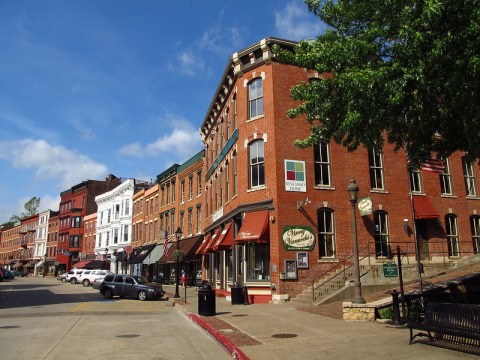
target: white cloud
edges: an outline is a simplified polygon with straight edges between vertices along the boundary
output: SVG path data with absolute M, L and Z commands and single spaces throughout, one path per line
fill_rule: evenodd
M 146 157 L 144 156 L 156 157 L 164 154 L 168 154 L 168 158 L 172 161 L 182 161 L 198 152 L 202 147 L 202 143 L 198 131 L 192 124 L 185 120 L 167 116 L 167 120 L 171 124 L 172 130 L 169 134 L 163 135 L 151 142 L 144 145 L 138 142 L 131 143 L 121 148 L 119 152 L 121 155 L 139 157 Z
M 279 37 L 291 40 L 295 40 L 298 41 L 311 38 L 315 38 L 325 30 L 326 26 L 319 18 L 311 15 L 303 1 L 293 0 L 288 3 L 284 9 L 275 11 L 275 27 Z
M 177 60 L 178 61 L 177 66 L 170 68 L 177 68 L 184 74 L 190 76 L 194 76 L 199 73 L 203 71 L 205 67 L 205 63 L 201 57 L 197 56 L 191 51 L 187 50 L 178 55 Z
M 40 201 L 39 212 L 42 212 L 48 210 L 58 211 L 59 209 L 60 199 L 61 201 L 60 196 L 54 197 L 53 197 L 49 195 L 42 195 L 44 196 L 40 196 Z
M 50 179 L 56 179 L 60 188 L 65 189 L 69 188 L 73 185 L 88 179 L 96 179 L 105 177 L 108 173 L 108 169 L 105 165 L 98 163 L 88 157 L 66 148 L 62 146 L 56 146 L 49 143 L 44 140 L 23 139 L 21 140 L 0 142 L 0 159 L 10 161 L 15 168 L 26 169 L 33 169 L 37 179 L 41 180 Z

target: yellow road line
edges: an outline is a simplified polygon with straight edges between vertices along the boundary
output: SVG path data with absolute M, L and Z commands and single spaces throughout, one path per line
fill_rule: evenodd
M 77 306 L 71 310 L 69 311 L 74 312 L 78 311 L 83 307 L 88 303 L 83 303 Z

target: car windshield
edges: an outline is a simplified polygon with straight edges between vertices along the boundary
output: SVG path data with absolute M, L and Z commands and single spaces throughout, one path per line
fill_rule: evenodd
M 148 283 L 147 279 L 146 278 L 142 276 L 138 276 L 137 279 L 136 279 L 139 284 L 143 284 Z

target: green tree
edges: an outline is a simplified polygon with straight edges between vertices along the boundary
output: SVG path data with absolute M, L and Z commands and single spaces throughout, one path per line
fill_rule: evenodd
M 12 215 L 9 221 L 14 223 L 20 221 L 24 218 L 31 216 L 32 216 L 38 213 L 38 209 L 40 205 L 40 200 L 42 200 L 38 197 L 33 197 L 25 203 L 24 206 L 25 211 L 21 214 L 20 215 L 16 215 L 16 214 Z
M 280 61 L 319 71 L 322 80 L 299 84 L 291 89 L 291 97 L 301 104 L 287 112 L 290 119 L 304 116 L 311 125 L 311 136 L 295 142 L 298 147 L 309 147 L 321 138 L 333 139 L 351 151 L 361 145 L 381 149 L 385 140 L 394 144 L 396 149 L 406 148 L 415 167 L 435 153 L 445 157 L 458 150 L 465 151 L 472 160 L 480 157 L 480 1 L 474 0 L 305 0 L 307 7 L 330 27 L 314 40 L 302 40 L 293 51 L 275 49 Z

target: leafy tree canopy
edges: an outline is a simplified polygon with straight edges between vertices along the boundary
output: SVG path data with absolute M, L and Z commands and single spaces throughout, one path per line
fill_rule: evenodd
M 414 167 L 431 156 L 432 151 L 445 158 L 457 150 L 465 151 L 472 160 L 480 157 L 480 1 L 474 0 L 304 0 L 309 10 L 322 19 L 330 28 L 316 39 L 301 41 L 292 52 L 275 48 L 280 61 L 319 71 L 323 80 L 302 83 L 292 88 L 291 96 L 301 104 L 287 113 L 291 119 L 304 115 L 311 125 L 311 136 L 295 143 L 299 147 L 311 146 L 321 138 L 334 140 L 353 152 L 359 145 L 381 149 L 386 138 L 396 149 L 407 148 Z
M 20 215 L 12 215 L 9 221 L 14 223 L 20 221 L 24 218 L 32 216 L 38 213 L 38 209 L 40 205 L 40 198 L 38 197 L 33 197 L 25 203 L 24 206 L 25 211 Z

